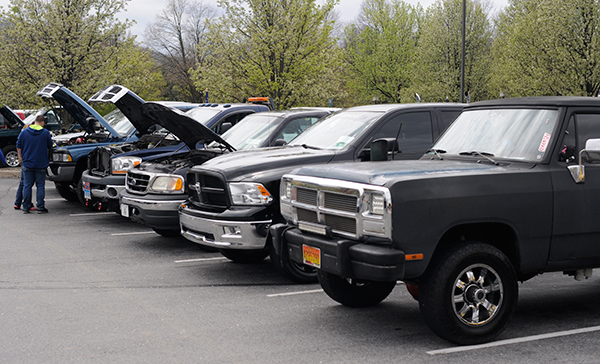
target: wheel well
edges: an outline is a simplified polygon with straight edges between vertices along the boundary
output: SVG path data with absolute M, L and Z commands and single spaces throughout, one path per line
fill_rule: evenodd
M 492 245 L 504 253 L 518 272 L 520 258 L 517 247 L 518 240 L 514 230 L 508 225 L 501 223 L 474 223 L 456 226 L 447 231 L 442 237 L 434 253 L 434 258 L 441 255 L 455 244 L 462 241 L 476 241 Z
M 73 177 L 73 181 L 71 181 L 75 184 L 77 184 L 83 173 L 87 168 L 87 156 L 80 158 L 77 162 Z

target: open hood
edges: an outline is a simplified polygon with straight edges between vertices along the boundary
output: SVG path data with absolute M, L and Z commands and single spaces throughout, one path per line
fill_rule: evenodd
M 141 107 L 142 113 L 150 118 L 156 123 L 162 126 L 174 134 L 181 140 L 191 149 L 195 149 L 197 143 L 202 143 L 207 144 L 213 141 L 219 142 L 225 146 L 231 151 L 235 151 L 235 148 L 229 144 L 218 135 L 213 132 L 201 123 L 190 117 L 181 111 L 155 102 L 146 102 Z
M 14 111 L 4 104 L 0 109 L 0 114 L 4 117 L 5 121 L 11 129 L 20 128 L 22 128 L 24 125 L 23 121 L 20 118 Z
M 44 99 L 53 99 L 61 105 L 87 133 L 92 134 L 94 133 L 94 120 L 96 120 L 102 124 L 109 132 L 114 137 L 119 137 L 119 135 L 101 115 L 97 112 L 87 103 L 68 89 L 60 84 L 56 83 L 50 83 L 41 89 L 36 95 Z
M 140 133 L 146 134 L 151 126 L 156 123 L 148 117 L 142 114 L 140 107 L 145 101 L 136 94 L 124 86 L 118 85 L 110 85 L 101 90 L 91 97 L 87 102 L 109 102 L 114 103 L 119 110 L 123 113 Z

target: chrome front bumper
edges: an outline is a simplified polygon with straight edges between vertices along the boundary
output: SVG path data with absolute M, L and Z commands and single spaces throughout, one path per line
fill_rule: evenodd
M 92 188 L 90 192 L 91 192 L 92 197 L 103 199 L 110 199 L 119 200 L 119 194 L 125 189 L 125 185 L 107 185 L 104 189 L 100 189 Z
M 141 198 L 135 198 L 124 196 L 121 193 L 120 203 L 139 208 L 143 210 L 162 211 L 177 211 L 180 204 L 184 203 L 186 200 L 184 199 L 164 200 L 149 200 Z
M 206 246 L 222 249 L 249 250 L 253 250 L 264 249 L 266 242 L 266 233 L 272 221 L 271 220 L 257 221 L 229 221 L 210 219 L 195 216 L 185 211 L 189 208 L 181 208 L 179 211 L 179 219 L 182 236 L 193 242 Z

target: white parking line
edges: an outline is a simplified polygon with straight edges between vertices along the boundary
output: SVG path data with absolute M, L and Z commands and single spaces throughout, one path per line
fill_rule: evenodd
M 114 212 L 92 212 L 90 213 L 71 214 L 69 215 L 72 217 L 84 216 L 101 215 L 112 215 L 119 216 Z
M 293 295 L 306 294 L 323 292 L 323 289 L 318 289 L 316 290 L 312 290 L 300 291 L 284 293 L 274 294 L 267 295 L 267 297 L 273 297 L 288 296 Z
M 52 198 L 50 199 L 46 198 L 44 199 L 45 203 L 47 201 L 66 201 L 65 199 L 61 198 Z
M 155 234 L 155 232 L 153 231 L 143 231 L 139 232 L 135 232 L 121 233 L 116 233 L 110 235 L 112 236 L 117 236 L 134 235 L 151 234 Z
M 178 260 L 173 262 L 178 263 L 198 262 L 206 261 L 223 260 L 227 260 L 227 258 L 225 257 L 215 257 L 213 258 L 200 258 L 196 259 Z
M 594 326 L 592 327 L 584 328 L 537 335 L 530 336 L 519 338 L 503 340 L 485 344 L 466 346 L 443 349 L 438 350 L 428 351 L 427 354 L 432 355 L 436 355 L 453 353 L 474 350 L 485 348 L 507 345 L 515 344 L 545 339 L 591 332 L 596 331 L 600 331 L 600 326 Z

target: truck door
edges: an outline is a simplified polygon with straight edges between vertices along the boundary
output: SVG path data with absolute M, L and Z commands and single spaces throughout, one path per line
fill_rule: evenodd
M 551 161 L 551 172 L 554 191 L 554 215 L 553 232 L 549 261 L 557 264 L 557 267 L 581 267 L 584 260 L 591 262 L 600 262 L 600 164 L 585 163 L 585 183 L 576 184 L 567 169 L 567 165 L 578 163 L 579 151 L 585 147 L 586 140 L 593 138 L 600 138 L 600 114 L 587 112 L 583 110 L 571 110 L 568 120 L 568 125 L 560 143 L 555 161 Z

